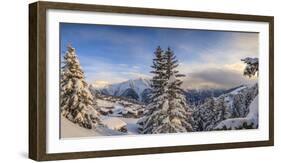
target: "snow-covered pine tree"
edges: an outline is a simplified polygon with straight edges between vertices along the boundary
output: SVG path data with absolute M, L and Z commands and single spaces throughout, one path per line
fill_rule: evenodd
M 143 117 L 138 122 L 138 123 L 141 127 L 140 128 L 140 132 L 145 134 L 148 133 L 152 133 L 152 130 L 154 125 L 154 121 L 155 119 L 151 116 L 153 112 L 156 112 L 156 110 L 160 110 L 160 107 L 163 106 L 163 102 L 160 98 L 160 97 L 165 98 L 165 91 L 164 89 L 167 84 L 167 79 L 165 74 L 166 72 L 165 67 L 166 61 L 164 57 L 163 51 L 159 45 L 154 52 L 155 57 L 153 60 L 153 64 L 151 67 L 153 70 L 150 72 L 154 75 L 151 81 L 151 88 L 152 90 L 149 97 L 148 103 L 149 103 Z
M 192 131 L 192 127 L 188 121 L 190 118 L 190 114 L 188 111 L 188 107 L 186 103 L 186 100 L 180 87 L 182 82 L 179 78 L 185 76 L 180 74 L 176 69 L 178 66 L 177 62 L 176 57 L 170 48 L 166 51 L 164 55 L 162 50 L 158 47 L 155 54 L 156 58 L 154 59 L 152 68 L 155 70 L 151 72 L 155 75 L 152 80 L 152 85 L 153 93 L 151 97 L 152 99 L 151 103 L 148 106 L 148 112 L 143 122 L 143 133 L 149 133 L 153 134 L 160 133 L 176 133 L 183 132 Z
M 193 129 L 196 131 L 206 131 L 206 130 L 211 128 L 214 120 L 215 118 L 215 114 L 214 110 L 215 106 L 215 102 L 214 98 L 208 98 L 203 104 L 198 106 L 197 110 L 194 111 L 192 115 L 194 121 L 193 124 Z
M 163 53 L 163 51 L 159 45 L 154 53 L 155 54 L 155 58 L 153 60 L 153 66 L 152 64 L 151 68 L 155 69 L 151 71 L 152 75 L 153 73 L 154 75 L 151 82 L 152 83 L 151 85 L 152 91 L 151 95 L 151 99 L 154 99 L 159 96 L 163 94 L 165 91 L 164 89 L 167 83 L 166 72 L 166 61 L 165 57 Z
M 178 61 L 173 51 L 172 51 L 169 47 L 165 53 L 166 61 L 167 59 L 166 73 L 168 80 L 167 90 L 168 98 L 168 103 L 169 107 L 168 111 L 168 115 L 170 122 L 171 123 L 165 123 L 162 127 L 165 131 L 167 128 L 169 132 L 181 132 L 192 131 L 192 127 L 190 123 L 191 119 L 191 111 L 189 107 L 186 102 L 186 99 L 184 95 L 184 91 L 180 88 L 183 82 L 179 79 L 186 76 L 184 75 L 179 73 L 179 71 L 175 69 L 178 67 Z
M 214 110 L 215 114 L 215 118 L 213 119 L 215 119 L 213 125 L 211 129 L 213 129 L 220 121 L 225 120 L 227 115 L 226 110 L 227 107 L 225 101 L 225 97 L 223 96 L 215 100 L 215 106 Z
M 244 75 L 249 77 L 249 78 L 253 77 L 257 75 L 258 77 L 259 67 L 259 59 L 257 58 L 246 57 L 246 58 L 240 60 L 247 64 L 244 70 Z M 247 90 L 243 95 L 244 104 L 244 108 L 247 108 L 243 110 L 239 117 L 243 117 L 247 116 L 249 109 L 250 108 L 248 108 L 252 101 L 258 94 L 258 83 L 255 84 L 255 85 L 250 88 L 248 88 L 248 92 Z
M 259 68 L 259 59 L 257 58 L 253 58 L 247 57 L 244 59 L 242 59 L 240 60 L 247 64 L 244 70 L 244 75 L 249 77 L 250 78 L 256 75 L 257 74 L 258 76 Z M 258 95 L 258 81 L 253 87 L 249 88 L 249 90 L 250 91 L 246 92 L 246 98 L 245 100 L 246 108 L 248 108 L 250 104 L 254 98 L 254 97 Z
M 88 85 L 85 80 L 84 73 L 81 67 L 77 56 L 74 48 L 69 45 L 67 48 L 67 51 L 65 55 L 61 73 L 61 85 L 60 83 L 61 91 L 61 103 L 60 103 L 62 115 L 75 123 L 77 123 L 82 126 L 89 129 L 93 128 L 100 123 L 99 113 L 96 110 L 96 104 L 95 97 L 91 93 L 89 89 Z
M 198 106 L 197 110 L 194 111 L 192 115 L 194 122 L 193 120 L 193 124 L 192 124 L 195 131 L 210 131 L 221 121 L 225 119 L 225 110 L 226 108 L 224 100 L 225 100 L 224 97 L 221 97 L 215 100 L 214 97 L 211 97 L 205 100 L 207 101 L 201 105 Z

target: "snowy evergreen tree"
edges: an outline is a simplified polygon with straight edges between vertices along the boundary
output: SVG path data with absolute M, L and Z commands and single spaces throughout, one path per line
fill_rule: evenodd
M 212 98 L 207 99 L 205 103 L 199 106 L 198 106 L 197 110 L 194 111 L 192 115 L 194 121 L 193 123 L 193 127 L 195 131 L 210 131 L 220 122 L 225 119 L 225 111 L 226 107 L 225 104 L 224 97 L 219 98 L 215 100 L 215 99 L 211 97 Z
M 257 74 L 258 76 L 259 67 L 259 63 L 258 58 L 252 58 L 248 57 L 244 59 L 241 59 L 241 62 L 242 60 L 245 64 L 246 62 L 246 66 L 244 70 L 244 75 L 250 77 L 251 79 L 251 77 L 256 75 Z
M 65 55 L 61 73 L 61 85 L 60 83 L 61 91 L 61 103 L 60 103 L 62 115 L 74 122 L 86 128 L 90 129 L 94 127 L 98 124 L 100 124 L 99 114 L 96 110 L 96 104 L 95 97 L 91 93 L 89 89 L 88 85 L 85 80 L 84 73 L 81 67 L 77 56 L 73 47 L 69 46 L 68 45 L 68 49 Z
M 226 111 L 225 111 L 227 107 L 225 103 L 225 97 L 221 96 L 223 97 L 217 99 L 216 101 L 215 99 L 215 109 L 214 107 L 215 114 L 215 118 L 212 128 L 213 130 L 213 127 L 219 123 L 220 121 L 225 120 L 227 116 Z
M 233 99 L 233 112 L 234 110 L 232 117 L 233 118 L 241 117 L 245 117 L 247 115 L 248 111 L 248 107 L 246 105 L 246 101 L 245 94 L 238 94 L 234 96 Z
M 248 76 L 250 79 L 253 76 L 258 75 L 259 67 L 259 62 L 258 58 L 252 58 L 248 57 L 240 60 L 247 64 L 244 70 L 244 75 Z M 248 108 L 253 99 L 258 95 L 258 83 L 256 83 L 252 88 L 251 87 L 247 93 L 246 91 L 245 98 L 245 107 Z M 245 115 L 249 113 L 248 112 L 244 112 L 243 116 L 247 116 Z
M 151 86 L 152 90 L 151 97 L 152 100 L 161 95 L 164 94 L 165 90 L 164 89 L 167 84 L 166 71 L 166 61 L 165 57 L 163 53 L 163 51 L 159 45 L 154 53 L 155 54 L 155 58 L 153 60 L 153 65 L 150 67 L 154 69 L 154 70 L 150 72 L 154 75 L 151 82 L 152 82 Z
M 209 129 L 213 126 L 209 126 L 212 124 L 215 117 L 215 111 L 214 113 L 215 103 L 213 98 L 208 98 L 205 103 L 199 106 L 198 106 L 197 110 L 193 112 L 192 116 L 194 121 L 194 123 L 192 124 L 195 131 L 206 131 L 208 127 Z
M 148 100 L 148 105 L 145 113 L 143 118 L 138 121 L 139 125 L 141 126 L 140 131 L 143 133 L 151 133 L 153 128 L 154 122 L 151 120 L 154 118 L 150 117 L 152 113 L 158 111 L 156 110 L 160 110 L 160 107 L 164 104 L 162 100 L 158 99 L 161 95 L 164 99 L 168 97 L 163 97 L 165 92 L 164 88 L 166 87 L 167 83 L 165 68 L 166 61 L 164 57 L 163 51 L 159 45 L 154 53 L 155 57 L 153 60 L 153 64 L 151 67 L 153 70 L 150 72 L 154 75 L 151 81 L 151 91 L 149 96 L 150 100 Z
M 152 100 L 148 107 L 148 111 L 146 114 L 146 116 L 142 122 L 143 124 L 143 133 L 153 133 L 151 134 L 160 133 L 176 133 L 183 132 L 192 131 L 192 127 L 189 122 L 190 118 L 190 114 L 183 91 L 180 87 L 182 82 L 179 78 L 185 76 L 181 74 L 175 69 L 178 67 L 176 57 L 173 52 L 170 48 L 164 54 L 160 47 L 158 47 L 155 53 L 155 57 L 152 68 L 155 70 L 151 72 L 155 75 L 152 80 L 152 89 L 153 89 L 151 98 Z
M 186 76 L 184 75 L 179 73 L 179 71 L 175 69 L 178 67 L 178 61 L 175 56 L 173 51 L 169 48 L 168 48 L 165 54 L 165 55 L 167 62 L 166 73 L 168 80 L 167 91 L 169 104 L 169 108 L 168 112 L 170 123 L 166 123 L 163 128 L 167 128 L 172 132 L 179 132 L 192 131 L 192 127 L 190 123 L 191 119 L 191 111 L 189 107 L 186 102 L 186 98 L 185 97 L 184 92 L 181 88 L 182 83 L 184 83 L 179 79 Z M 185 130 L 182 130 L 181 127 L 185 127 Z

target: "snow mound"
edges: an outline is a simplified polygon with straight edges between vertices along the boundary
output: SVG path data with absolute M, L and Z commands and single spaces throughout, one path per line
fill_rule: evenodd
M 110 129 L 119 131 L 123 129 L 122 128 L 126 127 L 127 124 L 125 122 L 118 118 L 114 117 L 109 117 L 111 118 L 107 118 L 102 121 L 103 124 Z
M 230 129 L 236 129 L 253 128 L 258 128 L 258 97 L 260 96 L 256 96 L 252 102 L 249 107 L 249 111 L 248 115 L 244 118 L 233 118 L 225 120 L 219 123 L 215 128 L 215 130 Z

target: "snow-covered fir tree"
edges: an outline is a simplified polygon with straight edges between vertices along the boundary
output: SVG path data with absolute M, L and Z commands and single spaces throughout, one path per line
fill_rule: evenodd
M 209 129 L 213 129 L 213 127 L 219 123 L 221 121 L 226 119 L 227 115 L 226 111 L 225 111 L 227 107 L 225 101 L 225 97 L 223 96 L 221 97 L 216 100 L 215 101 L 215 106 L 214 110 L 215 114 L 215 119 L 212 124 L 212 127 Z
M 152 87 L 151 99 L 154 99 L 159 96 L 163 94 L 164 94 L 165 90 L 164 89 L 167 83 L 166 72 L 166 61 L 165 57 L 163 53 L 163 51 L 159 45 L 154 53 L 155 54 L 155 58 L 153 60 L 153 65 L 150 67 L 154 69 L 150 72 L 155 75 L 153 76 L 152 80 L 151 89 Z
M 168 97 L 162 97 L 166 95 L 164 89 L 167 84 L 166 72 L 165 67 L 166 61 L 164 57 L 163 51 L 160 46 L 158 46 L 154 53 L 155 57 L 153 60 L 153 63 L 151 67 L 153 70 L 150 72 L 154 75 L 151 81 L 151 89 L 150 96 L 149 94 L 150 100 L 147 102 L 149 103 L 143 117 L 138 122 L 141 127 L 140 128 L 140 132 L 145 133 L 151 133 L 153 128 L 154 122 L 152 121 L 152 117 L 150 117 L 152 114 L 154 112 L 161 109 L 160 107 L 163 106 L 163 101 L 159 99 L 159 97 L 166 98 Z
M 257 58 L 253 58 L 247 57 L 247 58 L 240 60 L 247 64 L 244 70 L 244 75 L 248 76 L 250 78 L 254 76 L 258 75 L 259 71 L 259 59 Z M 249 88 L 249 90 L 245 95 L 245 107 L 248 108 L 253 99 L 258 95 L 258 81 L 253 87 Z M 245 117 L 248 112 L 244 112 L 243 117 Z
M 142 133 L 148 133 L 152 134 L 161 133 L 176 133 L 183 132 L 192 131 L 192 127 L 189 122 L 190 118 L 190 114 L 183 91 L 180 87 L 182 82 L 179 78 L 185 76 L 181 74 L 175 69 L 179 66 L 176 57 L 173 52 L 170 48 L 164 54 L 159 46 L 156 50 L 152 68 L 155 69 L 151 72 L 155 75 L 152 80 L 152 90 L 151 101 L 148 105 L 148 111 L 146 115 L 142 121 L 143 127 Z
M 163 127 L 164 129 L 167 128 L 172 132 L 179 132 L 192 131 L 192 127 L 190 123 L 191 119 L 191 111 L 189 107 L 186 102 L 186 98 L 185 97 L 184 92 L 181 88 L 182 82 L 183 81 L 179 79 L 186 76 L 185 75 L 178 73 L 180 72 L 176 69 L 179 65 L 178 66 L 178 61 L 175 56 L 173 51 L 169 48 L 168 48 L 165 54 L 165 55 L 167 62 L 166 73 L 168 80 L 167 90 L 169 106 L 168 112 L 170 123 L 166 123 Z M 183 126 L 186 129 L 182 129 Z
M 198 106 L 197 110 L 194 111 L 192 115 L 194 122 L 193 124 L 192 124 L 195 131 L 206 131 L 208 127 L 209 128 L 213 127 L 211 126 L 210 126 L 213 122 L 215 116 L 214 107 L 214 99 L 212 98 L 208 98 L 205 103 L 199 106 Z
M 89 129 L 93 128 L 100 123 L 100 119 L 99 114 L 96 110 L 96 104 L 95 97 L 91 93 L 89 89 L 88 85 L 85 80 L 84 73 L 81 67 L 77 56 L 74 48 L 69 45 L 67 48 L 67 51 L 64 57 L 64 59 L 61 74 L 61 81 L 60 85 L 61 91 L 61 103 L 60 103 L 62 115 L 75 123 L 77 123 L 82 126 Z

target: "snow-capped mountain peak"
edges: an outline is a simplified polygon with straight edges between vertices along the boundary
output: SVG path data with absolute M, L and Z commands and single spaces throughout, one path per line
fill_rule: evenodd
M 140 101 L 142 101 L 143 93 L 146 89 L 150 89 L 150 86 L 151 82 L 149 79 L 139 78 L 137 79 L 130 79 L 130 80 L 119 83 L 111 84 L 105 86 L 101 88 L 98 88 L 98 91 L 103 92 L 101 93 L 106 94 L 114 96 L 123 96 L 127 97 Z M 94 86 L 93 88 L 95 88 Z

